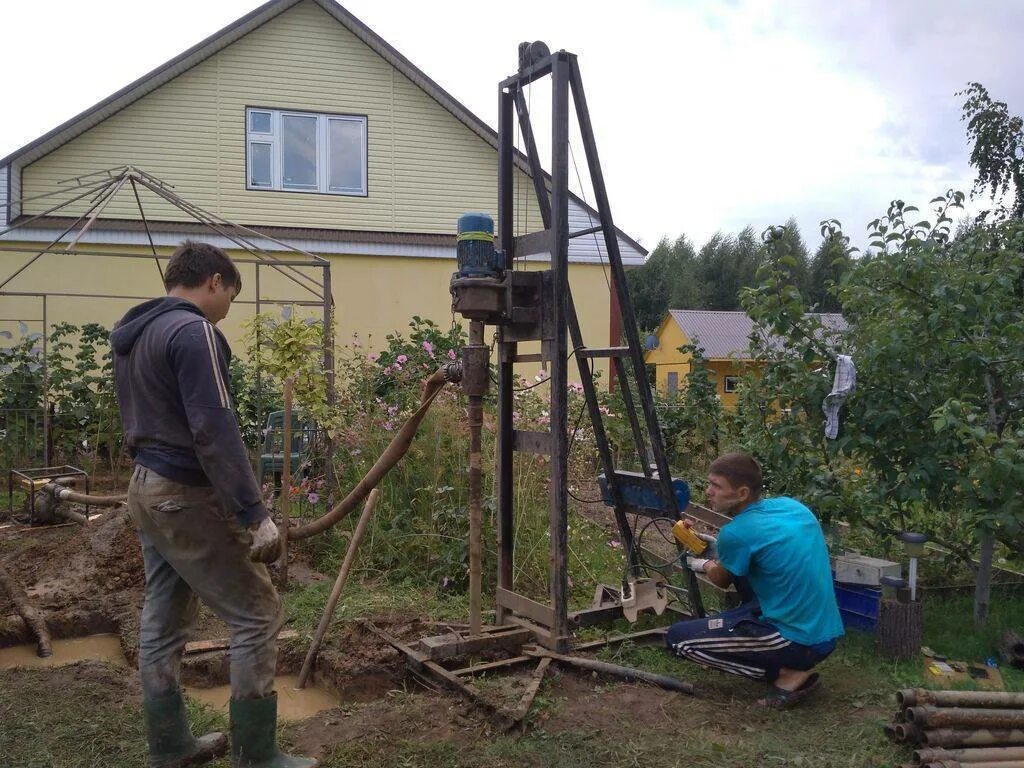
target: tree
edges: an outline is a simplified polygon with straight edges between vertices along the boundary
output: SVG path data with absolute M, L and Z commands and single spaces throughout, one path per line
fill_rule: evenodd
M 664 238 L 653 251 L 644 266 L 627 272 L 627 282 L 638 327 L 643 331 L 651 331 L 657 328 L 665 313 L 671 308 L 689 307 L 696 306 L 699 292 L 694 280 L 695 250 L 686 236 L 681 236 L 673 244 Z
M 842 239 L 823 228 L 823 240 L 810 262 L 808 270 L 806 297 L 810 311 L 820 312 L 841 312 L 842 308 L 834 289 L 840 284 L 849 262 L 847 248 Z
M 762 258 L 762 248 L 752 228 L 748 226 L 736 236 L 717 233 L 708 240 L 697 255 L 696 280 L 701 289 L 701 300 L 699 308 L 715 310 L 736 310 L 740 308 L 740 292 L 744 288 L 755 284 L 755 275 Z
M 784 349 L 762 343 L 759 353 L 765 362 L 765 377 L 752 405 L 770 414 L 746 429 L 745 438 L 764 461 L 769 475 L 784 487 L 807 495 L 820 510 L 862 523 L 883 534 L 922 529 L 966 563 L 981 549 L 975 621 L 984 623 L 988 609 L 987 570 L 995 540 L 1018 552 L 1024 550 L 1024 502 L 1018 490 L 1024 483 L 1024 275 L 1024 222 L 1014 219 L 978 225 L 959 238 L 950 239 L 951 210 L 962 206 L 963 194 L 952 192 L 936 200 L 935 220 L 920 219 L 916 208 L 895 200 L 885 215 L 871 222 L 871 251 L 849 267 L 838 293 L 853 322 L 844 337 L 826 344 L 819 341 L 822 329 L 803 316 L 804 302 L 792 279 L 792 261 L 773 238 L 760 286 L 745 294 L 745 305 L 760 327 L 785 339 Z M 855 357 L 859 388 L 844 406 L 843 425 L 838 441 L 823 440 L 821 402 L 830 382 L 828 360 L 837 344 Z M 846 243 L 839 229 L 831 229 L 829 236 Z
M 972 144 L 970 163 L 977 171 L 975 186 L 976 193 L 987 190 L 994 199 L 1012 191 L 1014 196 L 1009 212 L 1016 219 L 1024 218 L 1024 121 L 1019 117 L 1010 114 L 1006 103 L 993 100 L 984 86 L 976 82 L 971 82 L 966 89 L 958 94 L 966 96 L 962 119 L 967 122 L 967 135 Z

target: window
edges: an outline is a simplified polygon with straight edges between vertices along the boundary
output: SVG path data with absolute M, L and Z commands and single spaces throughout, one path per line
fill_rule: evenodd
M 666 382 L 668 394 L 674 394 L 678 389 L 678 372 L 668 372 Z
M 366 196 L 367 192 L 367 118 L 362 116 L 320 114 L 287 110 L 248 108 L 246 113 L 247 133 L 247 188 Z
M 724 376 L 724 393 L 734 393 L 738 391 L 741 379 L 739 376 Z

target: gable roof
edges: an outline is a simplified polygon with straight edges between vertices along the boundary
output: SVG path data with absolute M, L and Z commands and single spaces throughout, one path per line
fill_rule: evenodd
M 669 314 L 690 341 L 698 344 L 707 359 L 747 358 L 749 354 L 749 338 L 754 328 L 754 321 L 743 311 L 694 310 L 669 310 Z M 806 317 L 817 317 L 828 330 L 844 330 L 848 325 L 840 313 L 808 313 Z
M 193 67 L 304 0 L 270 0 L 264 4 L 86 110 L 0 160 L 0 168 L 10 165 L 13 173 L 49 153 Z M 498 151 L 498 133 L 467 108 L 381 37 L 334 0 L 309 0 L 333 17 L 376 53 L 430 96 L 474 133 Z M 616 226 L 617 235 L 645 256 L 649 251 Z M 515 163 L 525 174 L 531 175 L 528 159 L 516 149 Z M 599 216 L 595 209 L 570 191 L 569 196 L 593 216 Z M 551 175 L 544 171 L 545 180 L 550 184 Z

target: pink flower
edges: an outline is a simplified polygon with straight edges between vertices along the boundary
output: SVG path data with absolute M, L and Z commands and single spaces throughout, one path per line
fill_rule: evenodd
M 393 431 L 394 427 L 393 423 L 390 421 L 386 421 L 383 425 L 384 429 L 388 432 Z
M 368 358 L 371 362 L 375 362 L 380 359 L 380 354 L 377 352 L 373 352 L 369 354 Z
M 620 542 L 616 540 L 610 540 L 607 544 L 612 548 L 620 548 L 621 546 Z
M 408 357 L 406 355 L 402 354 L 403 355 L 399 355 L 396 359 L 397 364 L 403 364 L 407 362 L 408 361 Z
M 448 358 L 451 360 L 456 360 L 457 356 L 454 350 L 449 350 L 448 353 Z
M 309 502 L 315 505 L 319 500 L 319 495 L 314 492 L 310 492 L 307 497 Z
M 433 346 L 430 342 L 425 340 L 421 343 L 423 348 L 427 353 L 432 359 L 434 356 L 434 350 Z

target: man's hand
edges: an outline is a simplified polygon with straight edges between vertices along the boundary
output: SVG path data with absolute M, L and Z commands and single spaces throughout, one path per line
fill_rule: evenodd
M 709 566 L 714 564 L 716 562 L 711 559 L 694 557 L 694 556 L 687 555 L 686 560 L 687 565 L 693 572 L 706 573 Z
M 711 559 L 717 560 L 718 556 L 717 549 L 717 537 L 710 534 L 702 533 L 696 533 L 696 536 L 708 544 L 707 548 L 702 554 Z
M 248 528 L 251 534 L 250 557 L 254 562 L 268 563 L 277 560 L 281 554 L 281 541 L 278 528 L 269 516 Z

